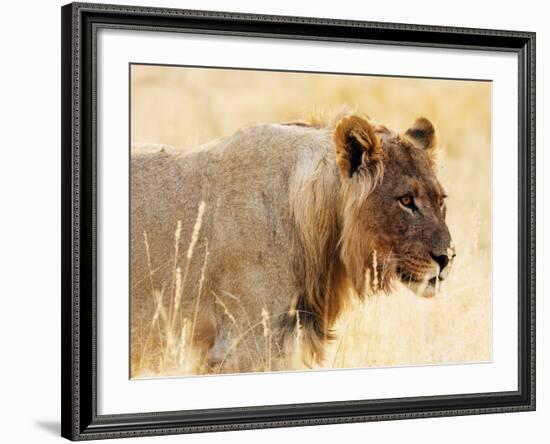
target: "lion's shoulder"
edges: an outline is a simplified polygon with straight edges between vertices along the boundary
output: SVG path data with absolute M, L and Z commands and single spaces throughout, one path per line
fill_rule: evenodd
M 268 157 L 273 156 L 277 157 L 281 156 L 291 163 L 296 158 L 293 153 L 298 157 L 304 156 L 309 157 L 312 151 L 322 151 L 331 149 L 332 137 L 332 131 L 328 129 L 309 126 L 308 125 L 281 123 L 261 123 L 238 131 L 232 136 L 226 140 L 227 145 L 245 152 L 258 153 L 263 157 L 264 155 Z

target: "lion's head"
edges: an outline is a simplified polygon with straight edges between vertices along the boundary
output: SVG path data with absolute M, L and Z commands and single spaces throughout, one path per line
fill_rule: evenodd
M 436 132 L 431 122 L 425 118 L 418 118 L 403 135 L 374 124 L 362 117 L 352 115 L 341 118 L 334 130 L 334 143 L 343 199 L 341 214 L 341 259 L 354 286 L 360 295 L 380 291 L 390 291 L 393 282 L 399 280 L 418 294 L 429 297 L 435 294 L 439 285 L 447 276 L 455 256 L 455 251 L 446 222 L 446 194 L 435 173 L 434 153 L 436 149 Z

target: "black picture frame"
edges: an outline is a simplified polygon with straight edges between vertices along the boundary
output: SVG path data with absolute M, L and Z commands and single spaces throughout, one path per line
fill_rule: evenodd
M 535 33 L 526 32 L 461 28 L 314 18 L 259 15 L 95 4 L 73 3 L 62 7 L 61 60 L 62 110 L 62 329 L 62 436 L 75 440 L 326 424 L 535 410 Z M 518 197 L 519 201 L 518 336 L 518 391 L 318 403 L 108 415 L 97 415 L 96 344 L 96 174 L 96 32 L 99 27 L 252 36 L 378 44 L 386 44 L 493 51 L 507 51 L 517 54 L 519 70 L 519 130 L 518 147 L 519 169 Z

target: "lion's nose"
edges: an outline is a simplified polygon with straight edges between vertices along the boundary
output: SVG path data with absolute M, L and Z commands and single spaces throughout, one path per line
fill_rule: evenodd
M 449 258 L 446 254 L 441 255 L 437 255 L 437 256 L 432 253 L 431 252 L 431 256 L 436 263 L 440 266 L 440 272 L 442 272 L 449 263 Z

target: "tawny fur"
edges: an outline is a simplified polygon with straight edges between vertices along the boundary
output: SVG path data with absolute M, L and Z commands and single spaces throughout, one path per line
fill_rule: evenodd
M 132 353 L 136 352 L 137 329 L 153 316 L 154 304 L 150 294 L 157 289 L 167 301 L 174 286 L 173 272 L 177 267 L 189 269 L 181 301 L 184 318 L 197 317 L 194 346 L 202 349 L 210 367 L 216 371 L 253 371 L 266 365 L 265 349 L 269 340 L 269 369 L 286 369 L 298 334 L 304 361 L 309 364 L 323 361 L 326 341 L 334 337 L 332 328 L 351 294 L 362 296 L 379 291 L 390 291 L 400 265 L 416 261 L 427 270 L 433 270 L 430 255 L 404 234 L 383 232 L 383 223 L 375 224 L 377 208 L 369 208 L 372 193 L 385 183 L 389 189 L 396 189 L 391 177 L 398 162 L 414 162 L 411 167 L 430 179 L 421 183 L 430 199 L 438 199 L 441 193 L 426 154 L 417 146 L 419 132 L 400 135 L 357 115 L 339 116 L 334 125 L 286 124 L 265 124 L 242 130 L 228 138 L 186 151 L 168 147 L 133 147 L 131 169 L 131 217 Z M 195 226 L 197 212 L 201 202 L 206 203 L 193 257 L 185 254 Z M 174 258 L 174 234 L 179 220 L 182 226 L 179 235 L 182 254 Z M 446 242 L 444 221 L 438 232 L 442 243 Z M 144 232 L 148 237 L 150 264 L 143 243 Z M 396 251 L 396 245 L 410 245 L 407 250 Z M 196 310 L 197 293 L 201 293 L 200 310 Z M 423 148 L 434 148 L 431 138 Z

